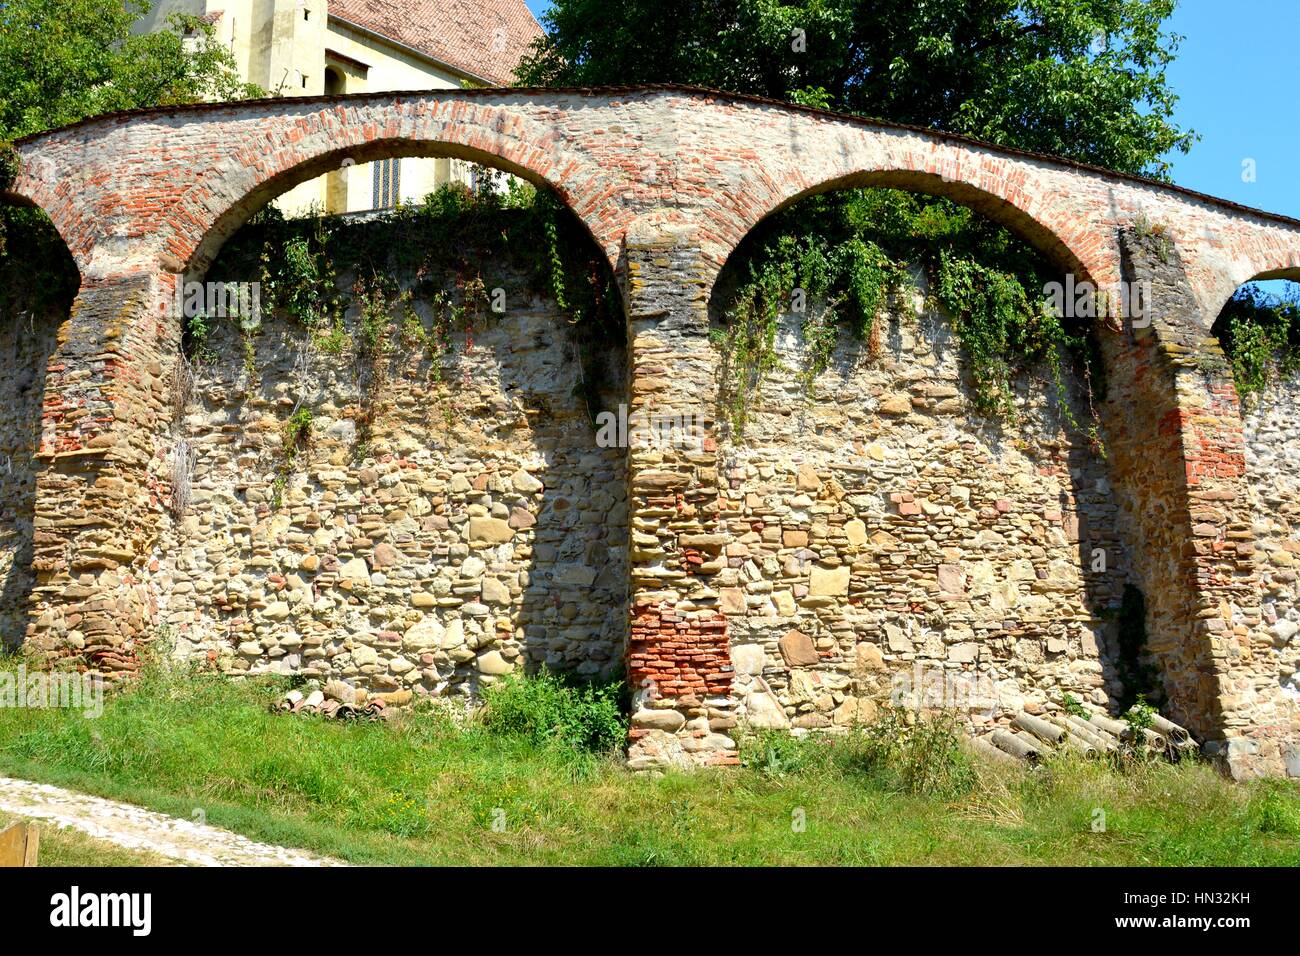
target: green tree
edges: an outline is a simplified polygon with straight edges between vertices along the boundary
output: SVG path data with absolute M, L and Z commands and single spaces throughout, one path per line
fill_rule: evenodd
M 571 86 L 676 82 L 817 105 L 893 121 L 963 133 L 1004 145 L 1045 152 L 1122 171 L 1166 177 L 1166 153 L 1187 150 L 1194 138 L 1173 123 L 1174 97 L 1165 73 L 1181 39 L 1163 28 L 1177 0 L 798 0 L 782 4 L 771 0 L 627 0 L 616 6 L 601 0 L 557 0 L 542 20 L 546 32 L 520 66 L 517 79 L 523 84 Z
M 109 111 L 179 104 L 204 99 L 233 99 L 252 94 L 257 89 L 240 82 L 231 53 L 214 38 L 213 26 L 194 17 L 174 15 L 168 19 L 169 30 L 136 35 L 130 33 L 131 26 L 151 8 L 146 0 L 124 5 L 118 0 L 5 0 L 0 10 L 0 139 L 14 139 Z
M 235 99 L 259 94 L 261 89 L 240 81 L 232 54 L 215 39 L 213 26 L 193 16 L 171 15 L 167 30 L 133 35 L 130 28 L 151 9 L 147 0 L 124 4 L 119 0 L 1 0 L 0 5 L 0 190 L 17 174 L 16 157 L 8 141 L 111 111 L 186 103 L 207 99 Z M 7 234 L 22 238 L 25 251 L 50 250 L 60 245 L 44 215 L 32 210 L 0 208 L 0 272 L 11 274 L 33 289 L 62 288 L 67 285 L 43 274 L 57 267 L 41 259 L 42 276 L 33 276 L 25 265 L 3 260 Z M 63 269 L 66 252 L 54 259 Z

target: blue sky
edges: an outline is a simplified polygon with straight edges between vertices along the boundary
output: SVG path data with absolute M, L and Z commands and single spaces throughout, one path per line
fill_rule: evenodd
M 1300 218 L 1300 127 L 1295 120 L 1300 97 L 1300 72 L 1286 43 L 1300 33 L 1300 0 L 1183 0 L 1168 27 L 1185 37 L 1168 75 L 1172 89 L 1180 95 L 1176 118 L 1179 126 L 1196 130 L 1202 136 L 1187 156 L 1172 156 L 1174 181 L 1186 187 L 1259 208 Z M 1243 160 L 1254 160 L 1255 182 L 1243 181 Z M 527 0 L 529 8 L 539 16 L 550 4 L 550 0 Z
M 1173 157 L 1173 179 L 1181 185 L 1251 206 L 1300 218 L 1300 128 L 1295 120 L 1300 97 L 1300 75 L 1288 43 L 1300 30 L 1300 4 L 1294 0 L 1183 0 L 1169 26 L 1186 37 L 1168 74 L 1171 86 L 1180 96 L 1176 120 L 1182 127 L 1195 129 L 1202 136 L 1188 155 Z M 1242 181 L 1242 161 L 1255 160 L 1256 182 Z

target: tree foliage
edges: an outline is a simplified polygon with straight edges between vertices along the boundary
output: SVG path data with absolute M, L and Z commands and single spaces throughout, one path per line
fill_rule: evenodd
M 1167 176 L 1166 153 L 1188 150 L 1194 136 L 1173 122 L 1175 100 L 1165 73 L 1181 39 L 1163 28 L 1177 0 L 794 0 L 679 0 L 669 11 L 660 0 L 627 0 L 615 6 L 601 0 L 556 0 L 542 20 L 546 31 L 518 70 L 522 84 L 572 86 L 675 82 L 806 103 L 888 120 L 962 133 L 1004 145 L 1044 152 L 1132 173 Z
M 117 0 L 5 0 L 0 10 L 0 139 L 14 139 L 106 112 L 143 107 L 174 105 L 204 99 L 235 99 L 255 91 L 240 81 L 230 51 L 215 41 L 213 27 L 195 17 L 172 15 L 168 30 L 132 35 L 131 26 L 150 9 L 147 0 L 124 4 Z
M 235 99 L 259 94 L 261 89 L 240 81 L 232 53 L 216 41 L 213 26 L 197 17 L 173 14 L 165 31 L 131 34 L 131 27 L 152 8 L 146 0 L 2 0 L 0 10 L 0 189 L 17 175 L 17 157 L 8 141 L 112 111 L 195 102 L 204 99 Z M 46 218 L 36 211 L 0 208 L 0 274 L 11 265 L 4 257 L 9 235 L 22 238 L 22 249 L 31 252 L 57 241 Z M 52 259 L 43 257 L 16 267 L 20 273 L 37 266 L 41 274 L 24 283 L 36 290 L 63 289 L 70 262 L 64 249 Z M 0 292 L 0 303 L 15 300 L 7 289 Z

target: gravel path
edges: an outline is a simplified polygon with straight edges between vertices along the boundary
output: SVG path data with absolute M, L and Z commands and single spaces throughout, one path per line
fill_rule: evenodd
M 0 812 L 65 828 L 69 827 L 127 849 L 148 851 L 183 864 L 197 866 L 344 866 L 343 862 L 297 850 L 259 843 L 224 829 L 173 817 L 132 805 L 108 800 L 48 785 L 0 776 Z

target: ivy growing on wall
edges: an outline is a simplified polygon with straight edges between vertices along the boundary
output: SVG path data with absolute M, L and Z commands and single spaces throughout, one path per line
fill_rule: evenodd
M 281 242 L 263 242 L 260 269 L 263 304 L 269 311 L 289 318 L 316 335 L 328 334 L 340 326 L 346 301 L 338 288 L 338 276 L 330 251 L 330 233 L 325 219 L 318 218 L 303 224 L 308 233 L 296 230 Z
M 808 363 L 798 374 L 806 386 L 830 365 L 840 327 L 846 327 L 860 340 L 871 341 L 875 319 L 891 292 L 906 282 L 906 270 L 873 242 L 856 237 L 835 246 L 824 236 L 784 234 L 777 235 L 748 256 L 746 277 L 732 299 L 726 328 L 714 332 L 715 341 L 722 347 L 722 403 L 736 434 L 743 433 L 749 410 L 749 400 L 768 374 L 781 366 L 775 351 L 781 316 L 790 310 L 800 315 Z
M 21 171 L 21 158 L 12 142 L 0 140 L 0 191 L 7 190 L 12 186 Z
M 1013 416 L 1012 380 L 1019 372 L 1040 367 L 1054 384 L 1067 423 L 1078 427 L 1071 415 L 1061 368 L 1067 349 L 1085 356 L 1083 336 L 1068 334 L 1060 318 L 1047 309 L 1041 301 L 1041 286 L 1036 296 L 1019 275 L 983 264 L 973 256 L 942 250 L 935 282 L 935 296 L 952 318 L 968 361 L 976 407 L 987 414 Z
M 275 478 L 272 483 L 272 507 L 276 509 L 280 507 L 283 492 L 294 469 L 299 453 L 309 445 L 311 439 L 313 416 L 311 409 L 303 405 L 294 410 L 282 426 L 281 435 L 281 458 L 277 465 Z
M 805 349 L 800 378 L 808 386 L 828 367 L 842 330 L 876 349 L 875 321 L 892 296 L 910 288 L 913 268 L 925 271 L 932 300 L 946 311 L 962 344 L 978 410 L 993 416 L 1014 417 L 1013 382 L 1018 374 L 1041 371 L 1057 390 L 1065 422 L 1075 427 L 1060 367 L 1070 358 L 1089 365 L 1085 331 L 1071 329 L 1045 306 L 1042 288 L 1054 273 L 1037 252 L 999 226 L 954 203 L 887 189 L 870 189 L 813 197 L 769 218 L 737 250 L 727 267 L 732 276 L 719 283 L 726 296 L 724 328 L 714 334 L 722 352 L 722 403 L 736 435 L 743 434 L 751 398 L 778 363 L 775 347 L 780 318 L 786 311 L 800 314 Z
M 594 417 L 593 397 L 600 389 L 604 355 L 624 339 L 622 314 L 610 269 L 579 222 L 552 196 L 516 182 L 504 189 L 487 180 L 477 192 L 453 183 L 414 205 L 402 206 L 379 220 L 335 216 L 287 220 L 269 206 L 227 243 L 208 275 L 212 281 L 260 278 L 262 309 L 304 329 L 314 350 L 354 361 L 360 389 L 357 454 L 364 457 L 392 375 L 424 375 L 440 396 L 444 419 L 451 422 L 451 385 L 444 378 L 444 362 L 459 342 L 472 349 L 475 335 L 496 317 L 532 295 L 549 295 L 568 316 L 570 334 L 583 370 L 579 387 Z M 187 319 L 186 348 L 193 357 L 211 358 L 213 318 L 202 315 Z M 252 328 L 245 327 L 245 347 L 251 353 Z M 522 267 L 522 274 L 501 268 L 508 262 Z M 341 276 L 352 278 L 345 289 Z
M 1213 329 L 1230 361 L 1237 391 L 1243 400 L 1254 401 L 1276 378 L 1300 371 L 1300 288 L 1292 284 L 1288 297 L 1280 297 L 1252 284 L 1239 289 L 1221 311 Z

